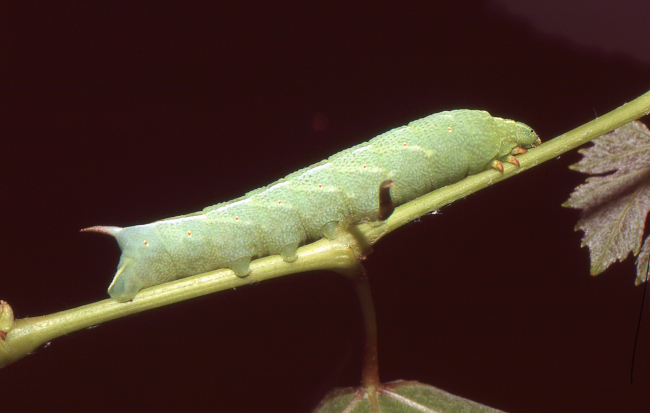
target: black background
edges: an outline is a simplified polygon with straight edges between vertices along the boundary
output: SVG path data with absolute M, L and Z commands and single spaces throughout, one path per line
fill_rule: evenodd
M 627 56 L 574 46 L 570 40 L 541 34 L 529 24 L 484 1 L 455 2 L 315 4 L 219 3 L 3 3 L 0 8 L 2 45 L 1 113 L 2 261 L 0 293 L 20 318 L 42 315 L 104 299 L 120 253 L 111 238 L 77 231 L 95 224 L 126 226 L 186 213 L 233 198 L 387 130 L 435 112 L 460 108 L 488 110 L 492 115 L 526 122 L 546 141 L 630 101 L 649 89 L 650 66 Z M 589 276 L 588 250 L 579 248 L 581 235 L 573 230 L 579 212 L 559 206 L 584 177 L 566 168 L 580 158 L 575 151 L 446 207 L 385 237 L 366 262 L 377 309 L 381 380 L 409 379 L 429 383 L 450 392 L 510 412 L 650 412 L 650 312 L 644 310 L 635 365 L 634 383 L 630 383 L 631 356 L 643 289 L 635 286 L 632 258 L 594 278 Z M 331 387 L 359 385 L 363 333 L 359 306 L 350 283 L 339 275 L 323 272 L 295 275 L 211 295 L 111 322 L 60 338 L 0 372 L 2 411 L 167 411 L 308 412 Z M 600 29 L 614 34 L 627 22 L 612 19 Z M 647 51 L 648 37 L 629 39 Z

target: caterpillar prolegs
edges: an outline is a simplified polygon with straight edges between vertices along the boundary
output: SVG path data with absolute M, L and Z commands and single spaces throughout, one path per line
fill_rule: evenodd
M 108 290 L 111 297 L 121 302 L 133 299 L 140 289 L 216 269 L 229 267 L 239 276 L 248 275 L 250 259 L 279 253 L 289 263 L 295 259 L 298 246 L 326 237 L 335 238 L 337 223 L 349 216 L 370 216 L 384 220 L 392 211 L 391 207 L 401 205 L 435 189 L 445 186 L 492 167 L 503 171 L 502 161 L 519 165 L 514 155 L 522 153 L 542 142 L 536 133 L 525 124 L 492 116 L 485 111 L 469 110 L 456 110 L 437 113 L 392 130 L 291 174 L 267 186 L 252 191 L 237 199 L 208 207 L 199 212 L 146 224 L 123 228 L 100 226 L 83 229 L 115 236 L 122 251 L 116 274 Z

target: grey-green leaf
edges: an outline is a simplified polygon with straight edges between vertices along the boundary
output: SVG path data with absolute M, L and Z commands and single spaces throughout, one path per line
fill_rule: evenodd
M 650 164 L 650 131 L 644 123 L 637 121 L 633 121 L 618 128 L 593 140 L 594 145 L 579 151 L 584 156 L 581 160 L 569 168 L 580 172 L 592 174 L 600 174 L 621 169 L 634 169 L 646 167 Z
M 646 216 L 650 208 L 650 132 L 644 124 L 634 121 L 596 139 L 592 147 L 580 151 L 584 156 L 580 162 L 572 166 L 572 169 L 591 174 L 615 171 L 613 174 L 589 177 L 585 183 L 576 188 L 567 202 L 562 206 L 583 209 L 575 229 L 584 231 L 583 245 L 589 245 L 591 260 L 591 274 L 596 276 L 617 260 L 623 260 L 632 250 L 636 256 L 640 251 Z
M 382 384 L 377 390 L 377 401 L 381 413 L 498 413 L 502 411 L 453 395 L 429 385 L 423 384 L 416 381 L 400 381 Z M 327 395 L 316 409 L 314 413 L 372 413 L 367 394 L 363 388 L 346 388 L 334 390 Z

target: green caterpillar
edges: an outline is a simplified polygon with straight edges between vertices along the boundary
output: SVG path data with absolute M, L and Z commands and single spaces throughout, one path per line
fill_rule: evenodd
M 199 212 L 146 224 L 123 228 L 100 226 L 83 229 L 115 236 L 122 251 L 116 274 L 108 290 L 111 297 L 121 302 L 132 300 L 140 289 L 208 271 L 228 267 L 239 276 L 250 274 L 250 259 L 279 253 L 288 263 L 295 260 L 297 247 L 324 237 L 336 237 L 336 224 L 348 216 L 367 216 L 375 210 L 375 219 L 385 219 L 394 206 L 403 204 L 429 192 L 490 168 L 503 170 L 502 161 L 520 165 L 514 156 L 542 143 L 536 133 L 525 124 L 492 116 L 485 111 L 455 110 L 434 114 L 382 134 L 368 141 L 341 152 L 237 199 L 208 207 Z M 376 196 L 380 187 L 380 202 Z M 390 204 L 386 212 L 386 201 Z

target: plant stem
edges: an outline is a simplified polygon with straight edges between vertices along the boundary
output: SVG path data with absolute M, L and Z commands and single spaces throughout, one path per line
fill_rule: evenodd
M 65 334 L 107 321 L 146 310 L 207 294 L 294 273 L 326 269 L 336 271 L 356 269 L 358 265 L 357 254 L 376 242 L 383 236 L 414 219 L 488 186 L 517 174 L 568 151 L 620 126 L 650 113 L 650 91 L 611 112 L 539 146 L 533 150 L 518 157 L 521 166 L 504 165 L 504 172 L 486 171 L 427 194 L 395 209 L 394 213 L 381 225 L 373 226 L 366 224 L 351 227 L 349 232 L 339 227 L 339 237 L 332 241 L 324 239 L 298 249 L 298 261 L 286 264 L 279 256 L 270 256 L 251 262 L 252 275 L 245 278 L 236 277 L 232 271 L 224 269 L 202 274 L 141 290 L 132 302 L 118 303 L 111 299 L 40 317 L 16 320 L 14 324 L 7 316 L 11 308 L 9 306 L 2 322 L 6 330 L 0 329 L 0 368 L 25 356 L 44 343 Z
M 351 276 L 360 302 L 363 316 L 365 329 L 365 340 L 363 361 L 362 374 L 362 386 L 366 388 L 369 393 L 374 393 L 377 387 L 380 383 L 378 369 L 377 330 L 376 315 L 368 278 L 363 267 L 359 266 Z
M 362 311 L 365 329 L 365 340 L 363 356 L 362 377 L 362 385 L 367 395 L 371 412 L 379 412 L 378 396 L 377 390 L 381 383 L 379 378 L 378 365 L 377 330 L 376 315 L 368 278 L 365 269 L 360 265 L 354 270 L 344 272 L 344 274 L 349 276 L 353 282 L 358 296 Z

